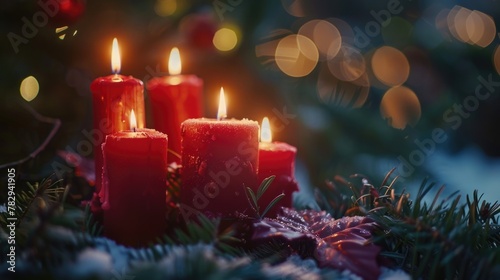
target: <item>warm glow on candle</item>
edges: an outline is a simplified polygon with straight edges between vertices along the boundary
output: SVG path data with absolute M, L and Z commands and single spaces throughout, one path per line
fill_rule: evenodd
M 225 97 L 223 88 L 221 87 L 219 99 L 219 105 L 218 109 L 217 120 L 221 120 L 227 117 L 227 109 Z
M 271 143 L 272 141 L 272 134 L 270 125 L 269 120 L 267 117 L 264 117 L 261 127 L 260 141 L 266 143 Z
M 182 68 L 179 50 L 179 49 L 175 47 L 171 50 L 168 64 L 168 70 L 170 75 L 179 75 L 181 72 Z
M 112 71 L 114 74 L 118 74 L 120 72 L 121 68 L 121 62 L 119 49 L 117 40 L 115 37 L 113 40 L 112 48 L 111 61 L 111 65 Z
M 133 109 L 132 108 L 130 115 L 130 130 L 136 131 L 137 126 L 137 122 L 135 114 Z

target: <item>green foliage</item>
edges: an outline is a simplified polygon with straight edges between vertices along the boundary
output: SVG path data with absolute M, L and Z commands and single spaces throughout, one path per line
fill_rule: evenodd
M 220 253 L 235 255 L 241 255 L 242 251 L 235 246 L 241 241 L 235 237 L 235 232 L 232 226 L 222 227 L 220 218 L 212 220 L 201 214 L 199 214 L 196 219 L 187 222 L 184 228 L 175 228 L 172 235 L 166 235 L 160 240 L 163 244 L 174 245 L 182 244 L 185 245 L 199 244 L 200 243 L 213 245 L 216 250 Z
M 260 214 L 260 208 L 258 202 L 259 200 L 269 187 L 275 178 L 277 176 L 271 176 L 263 180 L 257 191 L 256 195 L 251 188 L 247 187 L 246 190 L 246 194 L 252 208 L 255 214 L 257 219 L 262 219 L 286 194 L 281 194 L 275 197 L 266 207 Z
M 467 196 L 467 203 L 460 203 L 462 197 L 455 192 L 441 200 L 444 185 L 437 192 L 430 205 L 423 199 L 436 184 L 424 180 L 414 201 L 410 200 L 410 195 L 404 192 L 397 194 L 395 188 L 397 177 L 390 180 L 393 170 L 390 171 L 379 188 L 375 188 L 361 175 L 353 175 L 352 178 L 361 178 L 361 187 L 356 187 L 353 183 L 338 177 L 335 181 L 348 187 L 343 189 L 332 182 L 328 183 L 329 190 L 322 189 L 317 192 L 318 204 L 333 215 L 366 215 L 374 219 L 381 227 L 374 242 L 384 247 L 383 255 L 417 279 L 483 279 L 492 277 L 500 265 L 500 256 L 498 246 L 500 242 L 500 230 L 496 216 L 500 211 L 500 205 L 496 202 L 492 204 L 481 200 L 476 190 L 472 197 Z M 338 191 L 334 195 L 331 191 Z
M 80 264 L 83 252 L 90 248 L 112 258 L 115 271 L 119 271 L 117 258 L 123 258 L 127 275 L 154 279 L 171 278 L 197 278 L 212 279 L 231 278 L 279 279 L 278 275 L 292 275 L 289 279 L 297 279 L 301 275 L 338 275 L 335 271 L 314 267 L 315 272 L 288 261 L 293 252 L 283 244 L 270 243 L 252 248 L 244 248 L 244 241 L 238 237 L 235 223 L 218 219 L 210 219 L 202 215 L 175 228 L 156 243 L 147 248 L 126 248 L 99 236 L 102 229 L 91 214 L 88 206 L 83 209 L 63 203 L 69 187 L 64 188 L 48 179 L 37 184 L 29 185 L 27 191 L 19 191 L 17 213 L 20 218 L 17 230 L 21 234 L 18 243 L 20 262 L 26 262 L 31 268 L 30 275 L 38 277 L 49 276 L 65 267 L 71 267 Z M 430 204 L 424 199 L 436 185 L 424 179 L 414 201 L 404 191 L 396 194 L 397 177 L 392 178 L 392 169 L 378 188 L 373 186 L 366 177 L 357 173 L 348 180 L 338 177 L 324 187 L 316 190 L 317 204 L 335 217 L 350 215 L 367 215 L 380 225 L 373 241 L 383 248 L 381 255 L 389 265 L 401 268 L 417 279 L 475 279 L 494 278 L 500 263 L 499 245 L 500 241 L 500 229 L 498 225 L 499 203 L 487 203 L 476 191 L 461 204 L 461 197 L 457 192 L 441 199 L 444 187 L 439 188 Z M 256 192 L 248 191 L 249 200 L 256 211 L 256 218 L 261 219 L 267 210 L 259 214 L 258 201 L 275 177 L 268 177 Z M 0 220 L 6 222 L 6 213 L 1 213 Z

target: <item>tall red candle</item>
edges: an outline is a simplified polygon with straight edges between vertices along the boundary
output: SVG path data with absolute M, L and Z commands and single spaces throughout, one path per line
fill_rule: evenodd
M 151 129 L 135 129 L 115 133 L 107 136 L 105 142 L 102 146 L 104 159 L 104 166 L 102 176 L 103 185 L 100 194 L 102 204 L 104 233 L 108 237 L 123 245 L 132 246 L 145 246 L 164 234 L 166 229 L 166 194 L 167 162 L 167 148 L 168 144 L 167 135 Z
M 193 208 L 210 216 L 230 217 L 242 213 L 253 215 L 246 193 L 246 187 L 250 187 L 255 191 L 257 187 L 258 139 L 259 126 L 257 122 L 249 120 L 221 119 L 226 115 L 225 110 L 219 110 L 218 119 L 190 119 L 183 122 L 181 127 L 182 135 L 182 165 L 181 212 L 186 219 L 186 214 L 191 214 Z M 222 88 L 221 90 L 221 103 L 225 103 Z
M 96 182 L 96 193 L 100 192 L 101 184 L 101 175 L 103 163 L 101 144 L 104 142 L 106 135 L 116 132 L 129 129 L 130 125 L 129 120 L 131 110 L 134 110 L 136 116 L 138 129 L 144 127 L 145 121 L 145 110 L 143 88 L 143 82 L 131 76 L 127 76 L 119 75 L 121 64 L 117 40 L 113 39 L 112 58 L 112 69 L 115 74 L 103 77 L 99 77 L 92 82 L 91 87 L 93 102 L 94 151 Z
M 147 88 L 150 96 L 153 119 L 153 125 L 156 130 L 166 133 L 169 137 L 169 148 L 174 154 L 170 154 L 168 157 L 169 162 L 180 162 L 179 156 L 181 152 L 181 134 L 180 127 L 182 122 L 191 118 L 199 118 L 203 116 L 201 104 L 203 81 L 195 75 L 180 75 L 181 71 L 181 64 L 180 55 L 178 49 L 174 48 L 171 52 L 169 60 L 169 72 L 171 76 L 160 77 L 156 77 L 150 80 L 147 84 Z
M 259 183 L 270 176 L 275 175 L 276 177 L 259 201 L 259 208 L 264 209 L 274 198 L 283 193 L 285 195 L 267 214 L 268 217 L 274 217 L 278 214 L 281 207 L 292 207 L 292 193 L 298 190 L 298 185 L 294 178 L 294 170 L 296 151 L 296 147 L 290 145 L 282 142 L 272 142 L 272 135 L 268 118 L 264 118 L 261 129 L 261 141 L 259 144 L 259 158 L 258 177 Z

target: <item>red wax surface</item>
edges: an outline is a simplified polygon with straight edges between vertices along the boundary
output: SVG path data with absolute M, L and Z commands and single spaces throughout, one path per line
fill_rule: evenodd
M 133 108 L 136 117 L 138 129 L 144 127 L 145 123 L 145 108 L 144 103 L 143 82 L 130 76 L 114 75 L 103 77 L 99 77 L 92 82 L 91 87 L 93 102 L 93 125 L 94 129 L 91 136 L 94 144 L 95 174 L 96 174 L 96 193 L 101 189 L 101 174 L 103 165 L 101 144 L 104 142 L 106 135 L 120 131 L 130 129 L 130 113 Z
M 104 227 L 104 234 L 118 243 L 129 246 L 143 246 L 155 241 L 155 239 L 165 233 L 166 227 L 165 213 L 166 209 L 167 148 L 168 144 L 167 135 L 151 129 L 137 129 L 137 132 L 127 131 L 118 132 L 107 136 L 103 146 L 104 165 L 102 177 L 103 184 L 100 193 L 103 211 Z
M 168 135 L 169 139 L 169 149 L 180 155 L 181 153 L 181 136 L 180 127 L 182 122 L 191 118 L 199 118 L 203 117 L 202 102 L 203 81 L 195 75 L 175 75 L 177 76 L 158 77 L 151 79 L 147 84 L 147 88 L 150 96 L 153 119 L 153 125 L 155 129 Z M 180 163 L 181 159 L 173 154 L 168 155 L 169 162 L 175 162 Z
M 181 203 L 211 216 L 231 217 L 239 213 L 244 213 L 248 215 L 253 215 L 250 205 L 245 192 L 246 187 L 250 187 L 255 191 L 257 187 L 258 141 L 259 126 L 257 122 L 248 120 L 189 119 L 183 122 L 181 130 L 182 134 L 182 176 Z M 183 215 L 189 211 L 184 210 Z
M 275 175 L 276 177 L 259 201 L 259 206 L 262 212 L 273 199 L 282 193 L 286 194 L 268 213 L 266 216 L 275 218 L 281 207 L 292 207 L 292 193 L 298 190 L 298 185 L 294 178 L 294 168 L 296 152 L 296 147 L 290 145 L 282 142 L 273 142 L 271 143 L 259 143 L 259 159 L 258 176 L 259 184 L 268 177 Z

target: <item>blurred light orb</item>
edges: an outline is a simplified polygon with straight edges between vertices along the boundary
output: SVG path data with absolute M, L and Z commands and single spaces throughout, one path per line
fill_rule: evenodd
M 28 76 L 21 82 L 20 89 L 20 93 L 23 99 L 24 99 L 29 102 L 36 98 L 38 94 L 39 90 L 39 84 L 36 78 L 32 76 Z
M 366 65 L 365 60 L 362 54 L 355 48 L 347 44 L 343 44 L 339 51 L 337 55 L 333 57 L 328 57 L 328 66 L 332 74 L 337 78 L 343 81 L 353 81 L 358 79 L 365 73 L 366 69 Z
M 346 42 L 350 44 L 354 44 L 354 40 L 355 36 L 354 32 L 351 26 L 345 21 L 341 19 L 337 18 L 328 18 L 328 21 L 334 25 L 337 29 L 342 37 L 342 43 Z
M 494 66 L 498 74 L 500 74 L 500 45 L 498 45 L 495 49 L 493 56 L 493 60 Z
M 389 125 L 397 129 L 404 129 L 408 124 L 413 126 L 417 124 L 421 116 L 421 106 L 418 98 L 412 90 L 403 86 L 396 86 L 388 90 L 383 97 L 380 106 L 380 111 L 383 118 L 388 120 Z
M 281 0 L 284 9 L 291 15 L 297 17 L 303 17 L 306 15 L 303 2 L 305 1 L 303 0 Z
M 302 77 L 307 75 L 313 71 L 317 64 L 319 59 L 319 53 L 316 46 L 312 40 L 302 35 L 291 34 L 281 39 L 278 44 L 275 53 L 275 61 L 282 72 L 292 77 Z
M 457 40 L 464 42 L 469 42 L 469 37 L 467 31 L 466 21 L 472 11 L 461 6 L 455 5 L 449 12 L 446 18 L 449 31 L 452 36 Z
M 217 50 L 225 52 L 233 50 L 237 45 L 238 43 L 238 37 L 235 31 L 232 29 L 225 27 L 223 27 L 216 31 L 213 38 L 213 43 L 215 47 Z
M 484 48 L 491 44 L 494 39 L 496 35 L 496 29 L 495 22 L 492 17 L 480 11 L 474 10 L 469 15 L 466 20 L 466 28 L 469 39 L 472 43 Z
M 301 26 L 297 34 L 307 37 L 313 41 L 318 49 L 320 55 L 324 60 L 327 56 L 333 58 L 338 52 L 342 44 L 342 38 L 339 30 L 331 23 L 325 20 L 319 20 L 315 19 L 308 22 Z
M 408 61 L 406 57 L 402 52 L 395 48 L 387 46 L 383 46 L 375 51 L 372 57 L 371 61 L 374 74 L 380 82 L 386 85 L 391 86 L 396 86 L 405 83 L 408 78 L 410 71 L 410 66 Z
M 157 0 L 154 7 L 155 13 L 159 16 L 165 17 L 173 15 L 177 10 L 177 0 Z
M 476 45 L 484 48 L 491 44 L 496 36 L 496 27 L 494 19 L 490 16 L 478 10 L 470 10 L 460 6 L 456 5 L 449 12 L 447 16 L 447 23 L 450 34 L 458 40 L 472 45 Z

